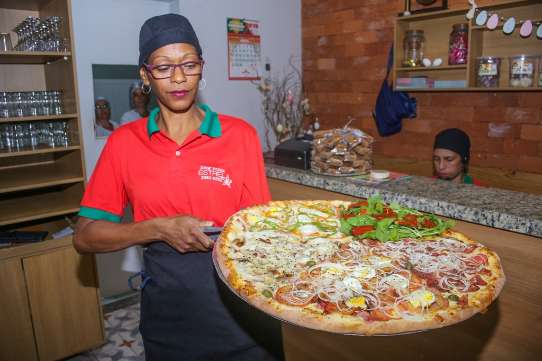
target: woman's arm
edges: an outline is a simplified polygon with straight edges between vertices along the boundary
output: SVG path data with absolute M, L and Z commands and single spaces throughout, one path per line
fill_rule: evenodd
M 108 252 L 120 250 L 133 245 L 142 245 L 160 240 L 164 241 L 181 253 L 196 251 L 209 251 L 214 243 L 202 232 L 201 227 L 213 225 L 211 221 L 203 221 L 190 216 L 178 216 L 174 217 L 163 217 L 135 223 L 119 224 L 103 220 L 95 220 L 81 216 L 77 223 L 74 238 L 74 246 L 79 253 Z

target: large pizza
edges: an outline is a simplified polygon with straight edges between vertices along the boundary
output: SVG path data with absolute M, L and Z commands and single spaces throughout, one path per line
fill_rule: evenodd
M 354 203 L 341 201 L 276 201 L 242 210 L 229 219 L 213 250 L 213 256 L 219 273 L 232 290 L 249 303 L 279 319 L 309 328 L 345 334 L 382 335 L 405 333 L 437 328 L 457 323 L 485 310 L 499 294 L 505 282 L 505 278 L 498 255 L 483 245 L 450 228 L 451 224 L 431 214 L 426 214 L 394 204 L 386 205 L 378 198 L 372 198 L 367 201 Z

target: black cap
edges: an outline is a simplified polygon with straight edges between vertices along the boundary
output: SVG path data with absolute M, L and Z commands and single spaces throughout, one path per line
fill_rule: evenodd
M 442 131 L 436 135 L 434 144 L 433 149 L 438 148 L 447 149 L 455 152 L 461 156 L 461 159 L 464 164 L 468 163 L 470 156 L 470 140 L 467 134 L 463 131 L 457 128 L 450 128 Z
M 139 41 L 139 66 L 141 66 L 155 50 L 166 45 L 177 43 L 187 43 L 193 45 L 201 57 L 202 51 L 197 36 L 192 26 L 187 18 L 178 14 L 167 14 L 163 15 L 157 16 L 148 19 L 141 27 Z

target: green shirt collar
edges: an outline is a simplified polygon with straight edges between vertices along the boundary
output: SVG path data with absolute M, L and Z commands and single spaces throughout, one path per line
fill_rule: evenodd
M 201 124 L 199 130 L 201 134 L 205 134 L 211 137 L 221 137 L 221 126 L 216 112 L 213 112 L 209 106 L 205 104 L 197 104 L 205 113 L 204 119 L 203 119 Z M 160 111 L 158 107 L 151 110 L 149 116 L 147 126 L 148 136 L 151 137 L 152 135 L 160 130 L 157 124 L 156 119 Z

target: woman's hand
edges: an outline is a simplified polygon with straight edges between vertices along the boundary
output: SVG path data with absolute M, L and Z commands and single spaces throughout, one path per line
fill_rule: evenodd
M 174 216 L 176 217 L 159 218 L 155 219 L 160 233 L 160 239 L 166 242 L 172 247 L 181 253 L 184 253 L 196 251 L 202 251 L 204 252 L 212 249 L 213 241 L 206 235 L 202 232 L 202 227 L 214 225 L 212 221 L 203 221 L 191 216 Z

